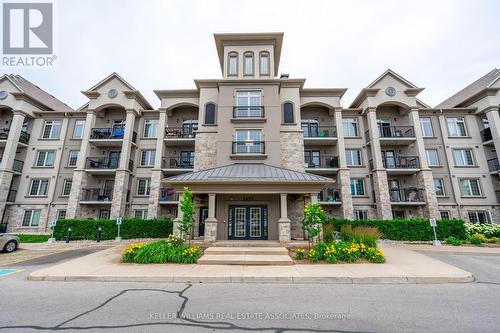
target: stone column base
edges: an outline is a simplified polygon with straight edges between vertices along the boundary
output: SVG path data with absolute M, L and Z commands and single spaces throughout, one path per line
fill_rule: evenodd
M 205 227 L 204 242 L 207 243 L 212 243 L 216 241 L 217 237 L 217 223 L 218 223 L 216 218 L 206 218 L 205 221 Z
M 279 228 L 279 239 L 280 243 L 289 243 L 291 240 L 291 220 L 287 218 L 281 218 L 278 220 Z
M 180 218 L 175 218 L 173 221 L 173 235 L 176 236 L 180 237 L 181 236 L 181 232 L 179 228 L 179 227 L 181 220 Z

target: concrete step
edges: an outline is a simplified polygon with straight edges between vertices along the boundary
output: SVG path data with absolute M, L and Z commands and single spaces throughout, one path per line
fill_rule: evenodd
M 204 252 L 207 256 L 208 254 L 212 255 L 288 255 L 288 250 L 284 247 L 209 247 Z
M 217 241 L 211 246 L 218 247 L 281 247 L 284 245 L 279 242 L 280 241 L 258 240 L 250 240 L 246 241 L 242 240 L 227 240 L 225 241 Z
M 198 260 L 198 264 L 205 265 L 294 265 L 293 261 L 289 255 L 244 255 L 214 254 L 205 254 Z

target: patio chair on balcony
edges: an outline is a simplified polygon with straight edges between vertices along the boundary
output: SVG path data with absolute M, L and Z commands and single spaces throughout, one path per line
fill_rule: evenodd
M 114 129 L 112 133 L 112 138 L 123 138 L 124 134 L 124 130 L 122 129 Z
M 179 168 L 178 161 L 174 158 L 170 158 L 169 164 L 169 168 L 175 169 Z

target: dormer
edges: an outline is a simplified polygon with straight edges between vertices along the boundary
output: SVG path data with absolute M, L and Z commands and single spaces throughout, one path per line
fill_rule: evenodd
M 266 79 L 275 78 L 276 74 L 278 70 L 283 38 L 283 33 L 254 33 L 250 34 L 231 33 L 227 34 L 214 34 L 220 64 L 224 79 Z

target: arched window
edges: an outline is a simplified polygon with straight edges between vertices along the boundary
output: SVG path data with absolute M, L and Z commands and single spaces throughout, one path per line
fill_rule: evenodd
M 295 122 L 294 119 L 294 107 L 293 103 L 289 102 L 285 102 L 283 105 L 283 122 L 286 124 L 292 124 Z
M 249 52 L 248 52 L 244 54 L 244 75 L 253 75 L 254 71 L 253 57 L 253 53 Z
M 207 103 L 205 106 L 205 113 L 204 120 L 204 124 L 210 125 L 215 124 L 216 112 L 216 107 L 214 103 Z
M 269 57 L 269 53 L 267 52 L 261 52 L 260 55 L 259 65 L 260 75 L 270 75 Z
M 235 52 L 230 52 L 228 56 L 228 75 L 238 75 L 238 54 Z

